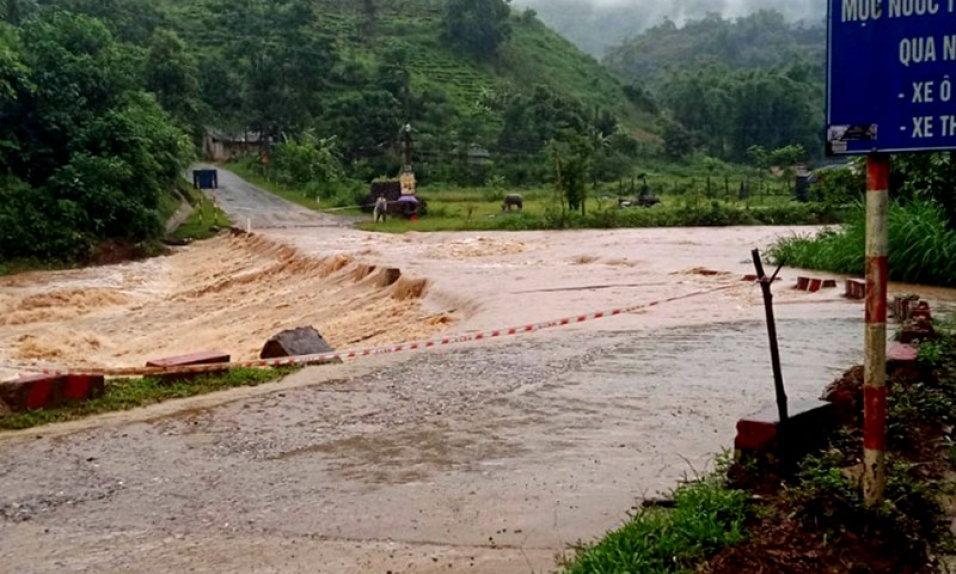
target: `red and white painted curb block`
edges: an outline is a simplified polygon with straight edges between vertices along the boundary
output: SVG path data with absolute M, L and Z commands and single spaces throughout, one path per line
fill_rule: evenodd
M 322 364 L 342 360 L 428 349 L 499 338 L 524 335 L 548 329 L 567 326 L 650 309 L 669 303 L 703 296 L 737 288 L 739 283 L 703 290 L 633 306 L 557 319 L 524 326 L 458 335 L 424 341 L 342 351 L 338 352 L 271 359 L 239 362 L 162 367 L 100 369 L 82 368 L 45 369 L 16 366 L 12 368 L 50 376 L 93 376 L 130 377 L 217 372 L 239 368 L 262 368 Z
M 847 279 L 845 287 L 845 297 L 857 300 L 864 300 L 866 297 L 866 283 L 864 280 L 854 279 Z
M 825 279 L 799 276 L 797 279 L 796 289 L 814 293 L 822 289 L 837 288 L 837 281 L 833 279 Z
M 102 396 L 106 387 L 103 375 L 90 375 L 40 374 L 21 378 L 0 384 L 0 401 L 15 412 L 49 408 L 72 402 L 84 401 Z

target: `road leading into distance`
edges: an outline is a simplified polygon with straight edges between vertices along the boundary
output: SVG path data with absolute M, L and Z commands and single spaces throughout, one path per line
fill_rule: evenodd
M 346 227 L 350 225 L 348 219 L 320 213 L 292 203 L 252 184 L 224 168 L 203 164 L 193 166 L 193 169 L 217 169 L 219 188 L 207 194 L 210 198 L 214 195 L 219 206 L 233 221 L 235 226 L 245 229 L 248 222 L 253 230 L 319 227 Z

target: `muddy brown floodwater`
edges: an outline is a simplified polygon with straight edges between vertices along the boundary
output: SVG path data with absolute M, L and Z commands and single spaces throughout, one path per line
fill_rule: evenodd
M 621 524 L 640 498 L 668 490 L 683 476 L 706 470 L 714 454 L 731 445 L 736 419 L 774 402 L 760 292 L 739 277 L 750 270 L 749 252 L 783 233 L 808 231 L 773 228 L 379 235 L 329 226 L 262 229 L 254 236 L 225 236 L 146 262 L 77 271 L 23 275 L 0 280 L 0 361 L 13 372 L 37 364 L 136 366 L 151 357 L 214 346 L 242 358 L 254 356 L 267 337 L 281 328 L 313 324 L 338 347 L 413 340 L 434 335 L 506 327 L 726 286 L 733 288 L 639 312 L 511 339 L 307 369 L 275 384 L 162 404 L 149 408 L 0 436 L 0 570 L 14 572 L 128 572 L 528 573 L 554 571 L 555 557 L 578 539 L 590 540 Z M 863 307 L 832 290 L 813 294 L 790 289 L 797 272 L 787 269 L 775 289 L 785 380 L 791 398 L 812 398 L 847 366 L 861 361 Z M 385 266 L 402 269 L 404 282 L 386 286 L 375 275 Z M 952 301 L 951 291 L 932 291 L 935 300 Z M 700 274 L 704 268 L 727 274 Z

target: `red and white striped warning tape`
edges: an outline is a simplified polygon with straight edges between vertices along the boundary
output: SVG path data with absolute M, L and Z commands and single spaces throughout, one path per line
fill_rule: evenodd
M 633 306 L 557 319 L 524 326 L 450 336 L 419 342 L 414 342 L 320 354 L 306 355 L 274 359 L 174 367 L 104 368 L 48 369 L 0 364 L 1 367 L 45 375 L 100 375 L 112 377 L 132 377 L 184 373 L 208 373 L 240 368 L 261 368 L 320 364 L 343 360 L 426 349 L 527 334 L 548 329 L 586 322 L 654 308 L 664 304 L 711 294 L 739 287 L 740 283 L 707 289 Z

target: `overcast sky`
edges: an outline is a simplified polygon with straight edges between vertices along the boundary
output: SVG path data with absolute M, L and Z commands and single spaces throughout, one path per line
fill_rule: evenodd
M 540 10 L 547 5 L 552 4 L 587 6 L 592 9 L 597 8 L 616 8 L 634 14 L 640 14 L 646 26 L 657 24 L 665 17 L 680 23 L 689 18 L 698 18 L 710 12 L 717 12 L 727 17 L 735 17 L 745 15 L 760 9 L 774 9 L 784 14 L 787 18 L 795 20 L 810 19 L 815 21 L 824 19 L 826 11 L 826 0 L 513 0 L 513 4 L 520 6 L 531 6 Z

